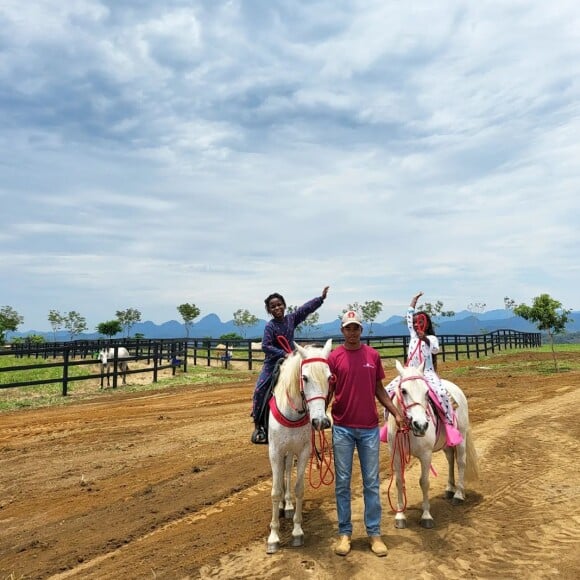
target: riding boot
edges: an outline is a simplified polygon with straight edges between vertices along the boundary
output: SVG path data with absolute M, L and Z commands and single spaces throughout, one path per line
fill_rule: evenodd
M 268 444 L 267 432 L 263 426 L 257 423 L 256 422 L 255 427 L 251 437 L 251 442 L 255 444 Z

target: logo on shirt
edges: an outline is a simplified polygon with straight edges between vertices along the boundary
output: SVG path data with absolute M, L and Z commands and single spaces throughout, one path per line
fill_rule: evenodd
M 363 366 L 363 368 L 370 368 L 374 369 L 375 367 L 376 366 L 369 362 L 366 362 Z

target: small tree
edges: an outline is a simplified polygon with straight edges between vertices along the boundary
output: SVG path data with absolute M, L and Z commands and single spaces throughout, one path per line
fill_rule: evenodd
M 511 310 L 513 311 L 516 305 L 514 300 L 506 296 L 505 298 L 504 296 L 504 306 L 506 310 Z
M 238 327 L 244 338 L 246 338 L 246 329 L 254 326 L 258 324 L 259 320 L 255 315 L 251 314 L 248 310 L 244 309 L 239 309 L 233 313 L 233 319 L 234 325 Z
M 559 371 L 558 364 L 554 347 L 554 335 L 564 333 L 566 325 L 570 320 L 569 315 L 571 311 L 562 308 L 561 302 L 553 298 L 547 294 L 542 294 L 533 299 L 533 304 L 529 306 L 523 303 L 513 308 L 514 313 L 518 316 L 535 324 L 539 330 L 547 333 L 550 340 L 552 353 L 556 372 Z
M 486 307 L 486 303 L 482 302 L 474 302 L 476 303 L 471 303 L 467 305 L 467 310 L 475 314 L 480 314 L 484 312 Z
M 87 330 L 87 325 L 85 317 L 81 316 L 77 311 L 71 311 L 65 315 L 63 319 L 63 323 L 65 328 L 69 333 L 70 340 L 73 340 L 75 336 L 76 336 Z
M 342 310 L 342 314 L 337 318 L 341 319 L 346 312 L 351 310 L 357 312 L 363 323 L 367 322 L 369 323 L 368 334 L 372 336 L 372 325 L 382 310 L 383 305 L 381 301 L 374 300 L 365 302 L 362 305 L 357 302 L 347 305 L 347 308 Z
M 445 311 L 443 309 L 443 302 L 438 300 L 435 304 L 428 302 L 424 304 L 420 304 L 416 309 L 418 311 L 422 311 L 426 313 L 431 317 L 453 317 L 455 314 L 455 312 L 451 310 Z
M 120 321 L 117 319 L 114 320 L 106 321 L 98 324 L 96 328 L 98 333 L 111 338 L 115 335 L 120 333 L 123 328 Z
M 4 345 L 6 338 L 6 332 L 9 331 L 15 332 L 22 323 L 23 323 L 24 319 L 16 310 L 9 306 L 0 307 L 0 344 Z
M 382 310 L 383 305 L 381 301 L 374 300 L 372 301 L 366 301 L 361 307 L 362 316 L 362 320 L 370 323 L 368 335 L 373 335 L 372 326 L 377 317 Z
M 319 312 L 314 312 L 307 316 L 305 320 L 295 328 L 296 334 L 301 335 L 302 333 L 306 337 L 308 337 L 312 331 L 316 330 L 319 320 Z M 295 312 L 299 307 L 295 305 L 289 305 L 286 312 L 290 313 Z
M 64 323 L 64 316 L 57 310 L 52 309 L 49 311 L 48 320 L 52 329 L 54 342 L 56 342 L 56 335 L 58 331 L 63 327 Z
M 119 321 L 126 332 L 126 336 L 128 339 L 130 332 L 131 328 L 137 323 L 141 321 L 141 312 L 134 308 L 129 308 L 126 310 L 116 311 L 116 316 Z
M 191 303 L 185 303 L 178 306 L 177 309 L 182 318 L 183 319 L 186 331 L 186 338 L 190 339 L 189 338 L 190 329 L 193 324 L 194 319 L 200 315 L 201 311 L 195 304 Z
M 219 337 L 220 341 L 227 341 L 242 340 L 243 338 L 242 336 L 234 332 L 230 333 L 227 333 L 223 334 Z

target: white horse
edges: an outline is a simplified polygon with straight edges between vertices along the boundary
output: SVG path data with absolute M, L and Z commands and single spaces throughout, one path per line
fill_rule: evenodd
M 126 374 L 128 370 L 128 366 L 127 359 L 131 359 L 131 356 L 125 347 L 119 347 L 115 348 L 101 349 L 98 355 L 101 365 L 101 379 L 100 388 L 103 388 L 103 380 L 105 373 L 107 378 L 107 386 L 110 386 L 109 375 L 109 370 L 112 364 L 114 366 L 115 358 L 115 351 L 116 353 L 116 359 L 118 363 L 118 368 L 122 377 L 122 384 L 126 384 Z
M 477 456 L 470 428 L 467 400 L 462 390 L 453 383 L 443 380 L 443 385 L 456 405 L 457 427 L 464 439 L 459 445 L 452 447 L 446 446 L 446 434 L 444 425 L 432 409 L 429 399 L 429 387 L 423 375 L 424 364 L 417 368 L 403 366 L 396 360 L 396 367 L 401 378 L 394 397 L 393 402 L 407 422 L 408 430 L 398 431 L 394 417 L 390 415 L 388 421 L 388 440 L 397 487 L 397 501 L 395 528 L 406 528 L 406 499 L 404 469 L 411 456 L 418 457 L 421 467 L 420 484 L 423 496 L 422 507 L 421 526 L 429 529 L 434 527 L 434 521 L 430 513 L 429 490 L 429 475 L 433 452 L 444 450 L 448 463 L 448 478 L 445 496 L 456 506 L 465 500 L 464 481 L 476 481 L 478 476 Z M 455 462 L 457 466 L 457 480 L 455 480 Z
M 313 346 L 302 347 L 296 344 L 296 351 L 284 360 L 270 403 L 268 434 L 269 444 L 269 455 L 272 471 L 272 517 L 267 545 L 267 553 L 272 554 L 278 551 L 280 544 L 279 531 L 281 510 L 286 518 L 293 517 L 292 546 L 303 546 L 304 534 L 302 527 L 302 512 L 304 492 L 304 479 L 306 467 L 311 451 L 311 441 L 313 430 L 320 431 L 330 427 L 330 421 L 326 413 L 331 375 L 327 360 L 332 348 L 332 341 L 330 338 L 322 348 Z M 295 493 L 295 509 L 292 504 L 290 485 L 294 457 L 297 458 Z

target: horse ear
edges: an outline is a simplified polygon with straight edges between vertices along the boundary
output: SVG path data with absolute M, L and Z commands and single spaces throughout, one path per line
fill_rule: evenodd
M 404 368 L 402 364 L 401 364 L 399 360 L 397 360 L 395 361 L 397 372 L 398 370 L 399 375 L 403 375 Z
M 332 339 L 328 339 L 323 347 L 322 356 L 327 359 L 332 349 Z
M 298 351 L 303 359 L 307 358 L 307 351 L 301 346 L 297 343 L 294 342 L 295 349 Z

